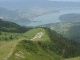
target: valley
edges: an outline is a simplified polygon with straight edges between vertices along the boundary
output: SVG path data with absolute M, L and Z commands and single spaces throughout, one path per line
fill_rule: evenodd
M 0 60 L 8 60 L 9 57 L 10 57 L 15 49 L 17 44 L 19 44 L 19 42 L 21 42 L 22 40 L 26 40 L 26 41 L 29 40 L 34 37 L 37 33 L 41 31 L 44 32 L 44 35 L 40 39 L 38 39 L 38 41 L 40 40 L 41 41 L 42 40 L 43 41 L 51 40 L 49 38 L 48 35 L 46 35 L 46 33 L 44 29 L 41 28 L 37 28 L 37 29 L 30 30 L 29 32 L 26 32 L 27 33 L 19 34 L 19 36 L 17 37 L 18 39 L 12 39 L 12 41 L 6 41 L 7 42 L 0 47 L 0 52 L 1 54 L 0 54 Z M 5 40 L 2 40 L 3 42 L 2 43 L 5 42 Z M 3 48 L 8 48 L 6 52 L 6 49 Z M 33 41 L 37 41 L 37 39 L 34 40 Z M 15 56 L 19 58 L 20 56 Z M 19 37 L 21 35 L 22 37 Z M 20 48 L 20 50 L 23 50 Z M 33 55 L 36 55 L 33 53 Z M 36 32 L 34 32 L 35 30 Z M 12 60 L 12 59 L 9 59 Z M 20 60 L 21 58 L 19 60 Z M 33 33 L 34 32 L 34 33 Z M 12 33 L 11 33 L 12 34 Z M 33 33 L 33 34 L 32 33 Z M 14 36 L 14 35 L 13 35 Z M 19 37 L 19 38 L 18 37 Z M 3 50 L 4 49 L 4 50 Z M 22 51 L 23 52 L 23 51 Z M 27 51 L 26 51 L 27 52 Z M 17 53 L 16 53 L 17 54 Z M 28 53 L 27 53 L 28 54 Z M 34 56 L 33 56 L 34 57 Z M 37 59 L 38 59 L 38 58 Z M 13 60 L 14 60 L 14 59 Z M 15 60 L 16 60 L 16 59 Z
M 80 60 L 80 1 L 78 0 L 72 1 L 74 0 L 53 0 L 20 0 L 0 0 L 0 60 Z
M 67 48 L 69 49 L 71 48 L 74 52 L 75 51 L 74 48 L 76 49 L 75 46 L 73 43 L 69 43 L 67 39 L 66 41 L 66 38 L 63 37 L 58 34 L 55 33 L 57 32 L 52 31 L 52 33 L 49 29 L 45 28 L 35 28 L 33 29 L 32 29 L 24 33 L 18 35 L 21 36 L 19 35 L 23 36 L 18 38 L 19 39 L 12 39 L 11 41 L 7 41 L 3 40 L 0 42 L 4 43 L 2 42 L 6 43 L 0 46 L 0 60 L 15 60 L 13 59 L 18 60 L 27 60 L 25 59 L 30 60 L 38 60 L 36 59 L 43 60 L 50 60 L 48 59 L 53 60 L 53 59 L 56 60 L 62 60 L 63 58 L 63 60 L 67 59 L 68 55 L 67 55 L 66 56 L 66 51 L 64 55 L 61 54 L 63 54 L 62 51 L 64 48 L 65 50 L 65 47 L 62 46 L 66 45 L 66 47 L 67 47 L 66 49 L 67 53 L 68 54 L 68 53 L 71 54 L 75 55 L 75 53 L 68 52 L 70 51 L 68 50 L 67 49 Z M 41 33 L 41 32 L 45 33 L 39 38 L 35 38 L 34 40 L 32 40 L 37 34 Z M 67 45 L 63 43 L 68 43 L 69 45 L 69 48 L 68 46 L 68 45 Z M 71 45 L 73 45 L 74 46 L 73 49 L 72 49 Z M 52 35 L 53 38 L 51 38 L 51 36 Z M 75 43 L 79 44 L 76 42 L 75 42 Z M 51 47 L 54 46 L 54 48 Z M 52 34 L 50 35 L 48 34 Z M 6 49 L 7 47 L 7 51 Z M 61 50 L 59 50 L 60 48 Z
M 79 9 L 80 11 L 80 8 L 63 8 L 65 9 L 60 9 L 59 12 L 55 13 L 53 13 L 41 16 L 37 17 L 36 17 L 32 20 L 34 21 L 28 24 L 25 25 L 28 26 L 38 26 L 46 24 L 55 23 L 64 22 L 58 18 L 62 15 L 69 14 L 75 14 L 73 15 L 78 14 L 79 14 L 80 13 Z M 64 19 L 68 19 L 67 18 L 69 19 L 70 18 L 68 17 Z M 74 18 L 77 20 L 79 18 Z M 75 12 L 75 10 L 76 10 L 76 11 Z M 79 16 L 80 15 L 78 15 L 78 16 Z
M 70 39 L 73 39 L 77 41 L 80 41 L 80 38 L 79 37 L 80 37 L 80 33 L 79 32 L 80 30 L 79 28 L 80 27 L 80 19 L 78 18 L 79 15 L 77 16 L 77 13 L 76 14 L 75 13 L 70 13 L 70 15 L 69 14 L 65 14 L 66 15 L 65 18 L 64 18 L 64 15 L 63 18 L 65 19 L 63 20 L 64 22 L 60 22 L 60 23 L 50 23 L 50 24 L 43 25 L 43 26 L 51 28 L 52 30 L 55 30 L 58 33 L 64 36 L 65 37 Z M 72 14 L 76 16 L 74 17 L 75 19 L 73 19 L 73 16 L 71 15 Z M 68 15 L 68 16 L 67 15 Z M 70 17 L 70 18 L 69 17 Z M 77 18 L 76 17 L 77 17 Z M 69 18 L 69 19 L 68 18 Z M 70 19 L 70 20 L 69 20 Z
M 27 10 L 28 9 L 24 10 L 23 9 L 18 11 L 20 17 L 30 20 L 31 22 L 35 22 L 34 21 L 33 19 L 37 17 L 42 16 L 53 13 L 58 13 L 59 12 L 59 8 L 48 8 L 38 7 L 35 7 L 31 8 Z M 15 8 L 14 10 L 16 11 Z
M 33 28 L 27 27 L 23 27 L 19 25 L 18 25 L 15 23 L 9 22 L 8 21 L 7 27 L 8 29 L 11 29 L 10 25 L 11 26 L 13 26 L 16 30 L 11 31 L 11 30 L 6 31 L 6 30 L 3 29 L 2 31 L 0 28 L 0 60 L 27 60 L 25 59 L 30 60 L 38 60 L 36 59 L 41 60 L 60 60 L 64 59 L 62 60 L 68 59 L 70 58 L 79 56 L 79 51 L 80 53 L 79 46 L 80 48 L 80 43 L 77 42 L 73 40 L 68 40 L 68 39 L 64 37 L 52 30 L 48 28 L 44 27 L 37 27 Z M 17 26 L 21 28 L 24 28 L 24 32 L 23 30 L 18 30 L 19 31 L 21 32 L 17 32 Z M 2 20 L 0 21 L 4 23 L 4 24 L 7 23 L 7 22 Z M 0 27 L 4 26 L 5 28 L 6 26 L 3 25 L 3 23 Z M 12 24 L 9 24 L 10 23 Z

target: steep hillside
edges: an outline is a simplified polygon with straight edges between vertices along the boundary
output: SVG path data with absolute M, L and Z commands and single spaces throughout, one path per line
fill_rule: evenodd
M 47 34 L 44 29 L 40 28 L 33 29 L 27 32 L 22 34 L 19 34 L 19 35 L 17 33 L 15 34 L 15 33 L 11 33 L 11 34 L 13 34 L 13 37 L 16 36 L 14 39 L 11 40 L 11 41 L 4 42 L 4 41 L 2 42 L 2 41 L 0 41 L 0 45 L 1 47 L 0 47 L 0 60 L 3 60 L 4 59 L 4 60 L 10 57 L 11 54 L 12 54 L 12 53 L 15 49 L 17 49 L 18 47 L 15 46 L 18 44 L 18 42 L 24 43 L 22 41 L 23 39 L 27 39 L 26 41 L 29 39 L 29 40 L 36 41 L 38 40 L 39 41 L 40 40 L 40 41 L 50 41 L 49 36 Z M 36 34 L 42 32 L 43 34 L 41 35 L 41 37 L 39 38 L 39 35 L 37 37 Z M 10 35 L 10 33 L 6 33 L 6 37 Z M 22 50 L 22 48 L 19 47 L 19 50 Z M 36 36 L 37 38 L 33 39 Z M 2 36 L 4 33 L 2 33 Z M 9 48 L 6 50 L 6 48 Z M 33 47 L 35 49 L 35 47 Z M 25 48 L 23 48 L 25 50 Z M 34 53 L 33 55 L 35 55 Z M 37 59 L 39 59 L 37 58 Z M 18 36 L 17 35 L 18 35 Z M 39 39 L 39 40 L 38 39 Z M 24 42 L 25 43 L 25 42 Z M 34 44 L 35 45 L 35 44 Z M 23 45 L 22 45 L 23 46 Z M 12 59 L 11 60 L 12 60 Z
M 67 36 L 69 38 L 74 39 L 80 42 L 80 25 L 75 26 L 77 25 L 73 26 L 69 29 L 68 33 L 70 33 L 64 36 Z
M 21 26 L 15 23 L 7 21 L 2 21 L 4 20 L 0 19 L 0 31 L 7 32 L 14 32 L 21 33 L 25 32 L 29 30 L 29 28 Z
M 69 40 L 63 37 L 59 34 L 58 34 L 54 31 L 51 30 L 47 28 L 36 28 L 32 29 L 25 33 L 21 34 L 23 36 L 18 39 L 10 41 L 5 44 L 3 44 L 0 48 L 0 60 L 6 59 L 7 60 L 61 60 L 67 58 L 79 56 L 80 48 L 79 50 L 80 46 L 80 43 L 76 42 L 72 40 Z M 8 48 L 6 51 L 5 48 Z
M 62 58 L 54 52 L 49 50 L 47 44 L 49 43 L 47 42 L 39 42 L 35 41 L 37 42 L 28 40 L 24 40 L 20 42 L 19 43 L 16 47 L 16 48 L 13 53 L 10 57 L 9 60 L 59 60 Z M 46 49 L 47 46 L 47 51 Z M 41 43 L 42 43 L 42 44 L 41 45 Z M 45 44 L 47 45 L 44 45 Z
M 24 33 L 31 29 L 31 28 L 21 26 L 17 24 L 12 22 L 4 21 L 1 19 L 0 20 L 0 41 L 7 41 L 21 39 L 19 38 L 23 38 L 25 37 L 21 34 Z M 1 45 L 3 44 L 5 43 L 1 43 Z
M 30 60 L 46 60 L 44 59 L 49 60 L 54 60 L 52 59 L 57 60 L 63 59 L 62 58 L 62 57 L 54 52 L 48 49 L 50 48 L 48 46 L 50 43 L 51 42 L 49 37 L 46 31 L 44 30 L 46 29 L 40 28 L 36 28 L 34 29 L 33 29 L 23 34 L 23 36 L 24 36 L 28 37 L 25 39 L 25 38 L 21 40 L 18 40 L 18 42 L 17 41 L 16 39 L 15 43 L 16 41 L 15 45 L 16 45 L 16 43 L 18 43 L 17 45 L 18 46 L 15 46 L 15 50 L 13 46 L 11 49 L 11 51 L 9 53 L 11 53 L 9 57 L 9 55 L 8 53 L 8 56 L 5 57 L 5 59 L 12 60 L 27 60 L 25 59 Z M 43 33 L 39 39 L 39 35 L 36 34 L 40 34 L 38 33 L 42 32 Z M 35 37 L 37 38 L 34 38 Z M 11 52 L 12 51 L 12 54 Z M 4 53 L 3 54 L 4 56 Z

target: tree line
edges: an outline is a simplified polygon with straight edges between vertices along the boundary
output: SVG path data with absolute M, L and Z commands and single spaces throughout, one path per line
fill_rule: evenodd
M 50 47 L 51 45 L 50 50 L 57 52 L 56 53 L 61 55 L 66 58 L 73 57 L 80 56 L 80 43 L 74 40 L 70 40 L 66 38 L 52 30 L 48 29 L 50 28 L 45 28 L 45 29 L 47 32 L 49 36 L 51 41 L 50 45 Z
M 2 21 L 4 20 L 0 19 L 0 31 L 7 32 L 14 32 L 19 33 L 23 33 L 31 29 L 31 28 L 21 26 L 15 23 L 7 21 Z

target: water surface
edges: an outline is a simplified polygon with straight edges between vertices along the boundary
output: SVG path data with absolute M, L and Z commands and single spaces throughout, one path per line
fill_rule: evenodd
M 26 25 L 29 26 L 36 26 L 46 24 L 53 23 L 62 22 L 59 20 L 59 16 L 64 14 L 71 13 L 80 13 L 80 8 L 73 8 L 69 9 L 63 9 L 58 12 L 60 13 L 54 13 L 50 14 L 37 17 L 33 19 L 33 20 L 38 22 L 32 22 L 29 24 Z

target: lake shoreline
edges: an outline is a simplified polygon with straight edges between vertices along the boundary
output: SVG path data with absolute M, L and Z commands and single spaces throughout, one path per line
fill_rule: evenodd
M 75 9 L 71 8 L 73 9 L 61 9 L 58 13 L 54 13 L 41 16 L 39 16 L 33 19 L 33 22 L 32 22 L 26 25 L 29 26 L 37 26 L 46 24 L 55 23 L 61 22 L 59 19 L 60 15 L 66 14 L 69 13 L 80 13 L 80 8 L 77 9 L 73 8 Z

